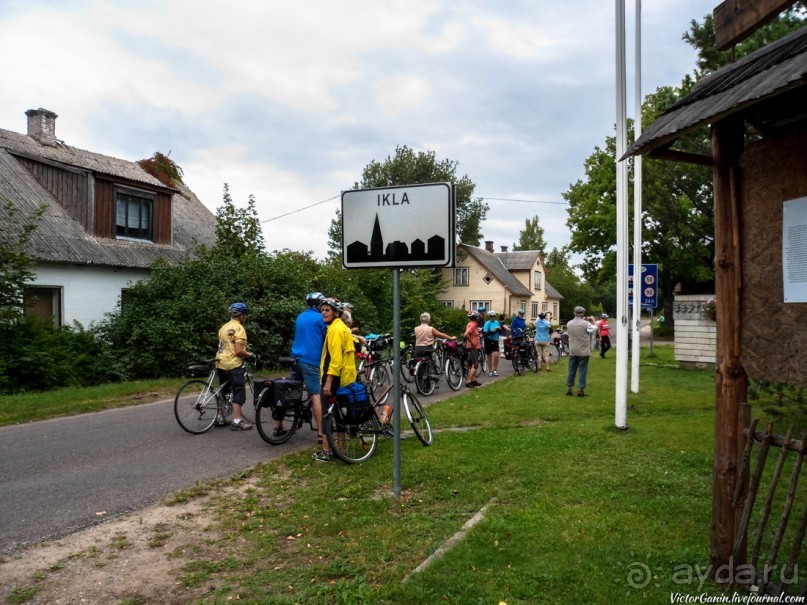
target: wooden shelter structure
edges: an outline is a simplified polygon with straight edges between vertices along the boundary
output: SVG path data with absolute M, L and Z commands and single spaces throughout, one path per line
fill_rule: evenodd
M 745 431 L 749 425 L 747 391 L 749 378 L 807 386 L 807 374 L 802 367 L 807 351 L 807 331 L 803 320 L 807 315 L 807 302 L 785 302 L 783 268 L 783 202 L 807 196 L 807 26 L 701 79 L 689 94 L 664 112 L 629 149 L 625 156 L 638 155 L 709 165 L 713 167 L 717 320 L 716 403 L 711 561 L 714 567 L 729 564 L 743 511 L 732 503 L 746 441 Z M 726 0 L 714 12 L 718 45 L 726 48 L 794 3 L 780 0 Z M 697 155 L 673 148 L 683 134 L 708 126 L 711 130 L 711 155 Z

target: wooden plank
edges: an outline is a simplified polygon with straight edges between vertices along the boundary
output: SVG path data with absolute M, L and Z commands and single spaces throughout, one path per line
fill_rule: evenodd
M 758 29 L 773 19 L 783 11 L 795 4 L 797 0 L 726 0 L 714 9 L 713 14 L 717 49 L 722 51 L 745 39 Z

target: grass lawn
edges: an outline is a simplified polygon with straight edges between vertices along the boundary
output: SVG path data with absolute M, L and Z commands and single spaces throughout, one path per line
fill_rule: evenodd
M 185 561 L 179 582 L 198 591 L 197 603 L 314 604 L 556 604 L 670 603 L 675 595 L 722 595 L 721 587 L 707 580 L 710 540 L 715 389 L 713 372 L 674 368 L 673 346 L 655 346 L 656 356 L 643 358 L 639 394 L 628 394 L 628 430 L 614 428 L 615 358 L 591 358 L 587 398 L 565 397 L 565 361 L 554 372 L 514 376 L 429 406 L 427 413 L 436 432 L 434 446 L 424 448 L 413 435 L 402 441 L 401 495 L 393 495 L 393 442 L 383 440 L 374 458 L 361 465 L 314 462 L 310 450 L 292 454 L 230 477 L 228 482 L 250 485 L 235 496 L 215 496 L 204 520 L 210 539 L 174 547 L 165 555 Z M 483 510 L 481 518 L 456 544 L 420 571 L 414 571 Z M 174 496 L 173 503 L 216 491 L 221 482 L 195 486 Z M 798 493 L 798 516 L 807 495 Z

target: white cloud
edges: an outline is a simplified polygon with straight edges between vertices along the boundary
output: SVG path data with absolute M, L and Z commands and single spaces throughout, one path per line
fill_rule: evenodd
M 377 86 L 375 98 L 385 114 L 392 117 L 409 110 L 418 108 L 427 103 L 431 96 L 431 86 L 426 79 L 414 74 L 401 75 L 381 81 Z

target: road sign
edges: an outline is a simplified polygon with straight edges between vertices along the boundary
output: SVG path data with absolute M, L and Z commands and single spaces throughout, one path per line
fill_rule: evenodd
M 343 266 L 348 269 L 361 268 L 450 267 L 454 265 L 455 238 L 455 198 L 453 186 L 449 183 L 428 184 L 344 191 L 342 195 Z
M 655 309 L 657 305 L 658 273 L 658 264 L 642 264 L 641 267 L 642 274 L 640 279 L 640 283 L 637 283 L 636 288 L 640 289 L 640 306 L 643 308 Z M 634 264 L 629 264 L 628 271 L 628 304 L 630 307 L 633 303 L 634 285 L 634 277 L 633 279 L 634 268 Z

